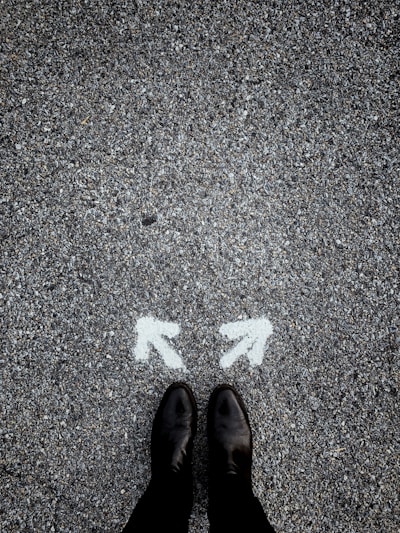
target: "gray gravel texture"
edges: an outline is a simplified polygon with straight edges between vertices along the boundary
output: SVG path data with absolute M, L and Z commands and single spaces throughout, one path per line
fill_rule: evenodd
M 149 441 L 153 414 L 166 387 L 174 380 L 186 380 L 193 388 L 200 408 L 199 433 L 195 445 L 196 492 L 190 531 L 208 531 L 205 414 L 209 394 L 218 383 L 230 382 L 240 390 L 248 407 L 254 434 L 254 488 L 277 532 L 398 532 L 400 527 L 399 484 L 399 239 L 400 231 L 399 200 L 399 1 L 155 1 L 0 1 L 1 54 L 1 382 L 0 531 L 5 532 L 119 532 L 150 478 Z M 274 326 L 261 366 L 250 367 L 245 357 L 223 372 L 218 359 L 233 344 L 217 332 L 223 323 L 266 316 Z M 155 351 L 148 362 L 135 362 L 136 321 L 147 315 L 181 324 L 181 334 L 172 341 L 185 361 L 187 372 L 168 369 Z

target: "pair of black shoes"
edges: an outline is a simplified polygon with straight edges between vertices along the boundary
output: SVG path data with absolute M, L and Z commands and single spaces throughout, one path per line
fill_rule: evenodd
M 193 498 L 192 454 L 197 422 L 197 409 L 193 394 L 189 386 L 183 383 L 174 383 L 168 388 L 163 397 L 154 419 L 151 442 L 151 466 L 152 474 L 149 486 L 144 494 L 139 500 L 123 533 L 143 533 L 163 531 L 178 533 L 187 533 Z M 275 533 L 269 522 L 258 499 L 253 495 L 251 483 L 252 448 L 252 436 L 247 412 L 241 398 L 234 388 L 228 385 L 220 385 L 213 392 L 210 398 L 208 410 L 207 428 L 209 452 L 209 491 L 208 514 L 210 525 L 210 533 L 241 533 L 249 531 L 253 533 Z
M 247 412 L 240 396 L 234 388 L 227 384 L 216 387 L 211 396 L 208 409 L 207 430 L 209 449 L 209 461 L 210 487 L 215 486 L 226 476 L 235 476 L 251 489 L 252 437 Z M 191 470 L 193 443 L 197 424 L 197 408 L 193 394 L 189 386 L 183 383 L 174 383 L 167 390 L 162 399 L 154 420 L 151 443 L 152 478 L 167 477 L 173 474 L 187 478 L 191 477 Z

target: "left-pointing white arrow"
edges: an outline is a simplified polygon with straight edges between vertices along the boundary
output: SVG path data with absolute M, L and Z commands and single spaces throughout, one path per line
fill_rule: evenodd
M 135 360 L 148 360 L 152 345 L 157 350 L 168 367 L 176 369 L 186 369 L 180 356 L 169 344 L 165 338 L 171 339 L 179 334 L 180 330 L 180 325 L 172 322 L 164 322 L 151 317 L 143 317 L 138 320 L 136 325 L 137 337 L 137 343 L 134 352 Z
M 267 339 L 273 332 L 272 324 L 266 318 L 252 319 L 242 321 L 234 322 L 222 325 L 219 332 L 232 340 L 240 339 L 238 343 L 226 353 L 223 356 L 220 360 L 220 364 L 222 368 L 228 368 L 238 359 L 242 356 L 247 356 L 251 366 L 259 365 L 262 363 L 264 352 L 264 347 Z

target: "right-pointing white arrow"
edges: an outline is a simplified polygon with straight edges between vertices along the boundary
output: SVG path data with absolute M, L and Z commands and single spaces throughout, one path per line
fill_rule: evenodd
M 220 333 L 227 336 L 230 340 L 241 339 L 234 347 L 224 354 L 220 361 L 221 368 L 228 368 L 241 356 L 247 356 L 251 366 L 259 365 L 263 362 L 264 348 L 267 338 L 272 334 L 273 330 L 271 322 L 265 318 L 251 319 L 243 321 L 234 322 L 222 325 L 220 329 Z
M 165 338 L 171 339 L 180 333 L 180 326 L 172 322 L 163 322 L 152 317 L 142 317 L 137 321 L 136 328 L 138 337 L 134 353 L 136 360 L 148 360 L 152 345 L 157 350 L 168 367 L 176 369 L 186 369 L 180 356 L 169 344 Z

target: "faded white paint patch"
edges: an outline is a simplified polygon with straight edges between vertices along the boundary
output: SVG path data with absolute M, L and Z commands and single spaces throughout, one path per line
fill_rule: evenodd
M 264 349 L 267 338 L 273 333 L 273 328 L 271 322 L 265 318 L 251 319 L 243 321 L 234 322 L 222 325 L 219 332 L 227 337 L 231 340 L 241 339 L 235 346 L 223 355 L 220 361 L 220 366 L 225 369 L 229 367 L 238 359 L 242 356 L 247 356 L 251 366 L 261 365 L 264 354 Z
M 143 361 L 148 360 L 152 346 L 159 353 L 167 366 L 174 369 L 186 369 L 182 359 L 176 350 L 171 347 L 166 338 L 171 339 L 180 333 L 180 325 L 172 322 L 164 322 L 152 317 L 143 317 L 138 320 L 136 325 L 137 337 L 137 343 L 134 352 L 135 359 L 139 361 Z

